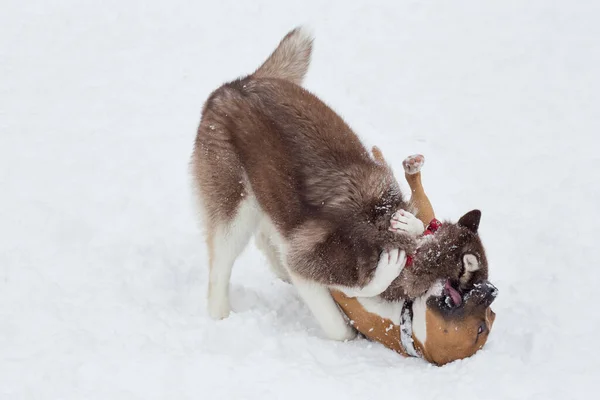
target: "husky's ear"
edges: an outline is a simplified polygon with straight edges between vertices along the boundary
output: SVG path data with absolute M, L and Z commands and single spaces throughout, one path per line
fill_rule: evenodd
M 383 165 L 387 166 L 387 164 L 380 149 L 376 146 L 373 146 L 372 149 L 372 153 L 374 158 L 377 163 Z
M 481 217 L 481 211 L 477 210 L 472 210 L 460 218 L 457 225 L 465 227 L 474 233 L 477 233 Z

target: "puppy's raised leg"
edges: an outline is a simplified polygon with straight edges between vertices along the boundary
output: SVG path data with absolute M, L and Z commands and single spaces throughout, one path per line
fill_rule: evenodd
M 435 216 L 433 208 L 424 190 L 421 179 L 421 169 L 424 164 L 425 160 L 423 155 L 418 154 L 409 156 L 403 161 L 403 165 L 405 172 L 405 178 L 411 189 L 411 202 L 416 211 L 415 216 L 423 222 L 426 226 Z M 372 152 L 373 156 L 376 161 L 382 164 L 387 164 L 380 149 L 376 146 L 372 146 Z
M 424 155 L 413 155 L 408 157 L 403 161 L 403 165 L 405 172 L 405 177 L 411 189 L 411 202 L 417 210 L 415 216 L 421 220 L 426 226 L 435 216 L 433 208 L 424 190 L 421 179 L 421 169 L 425 161 Z

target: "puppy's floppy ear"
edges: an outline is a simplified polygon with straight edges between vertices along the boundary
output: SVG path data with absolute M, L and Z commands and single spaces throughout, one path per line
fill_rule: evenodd
M 481 217 L 481 210 L 472 210 L 460 218 L 458 222 L 458 226 L 462 226 L 468 229 L 474 233 L 477 233 Z

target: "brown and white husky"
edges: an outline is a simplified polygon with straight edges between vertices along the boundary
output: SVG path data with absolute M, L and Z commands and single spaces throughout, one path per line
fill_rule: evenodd
M 232 265 L 253 235 L 277 274 L 292 282 L 328 336 L 333 339 L 344 340 L 354 336 L 354 330 L 348 325 L 330 294 L 330 289 L 337 289 L 350 296 L 372 297 L 379 296 L 389 301 L 420 296 L 442 296 L 443 285 L 439 282 L 451 279 L 455 286 L 465 285 L 465 274 L 473 281 L 487 277 L 487 260 L 477 233 L 480 215 L 478 211 L 469 212 L 455 224 L 445 223 L 435 235 L 422 240 L 423 224 L 410 213 L 411 205 L 404 197 L 390 167 L 372 156 L 345 122 L 318 98 L 300 86 L 309 66 L 313 39 L 300 28 L 287 34 L 267 61 L 252 74 L 223 85 L 211 94 L 205 103 L 192 157 L 191 167 L 201 206 L 207 236 L 210 270 L 208 294 L 208 312 L 215 319 L 227 317 L 230 311 L 228 291 Z M 412 266 L 405 268 L 407 255 L 412 255 Z

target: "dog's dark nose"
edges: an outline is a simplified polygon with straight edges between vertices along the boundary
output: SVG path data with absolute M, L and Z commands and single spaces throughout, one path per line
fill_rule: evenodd
M 494 301 L 498 294 L 498 289 L 492 284 L 488 280 L 484 280 L 475 283 L 472 290 L 468 294 L 467 296 L 477 303 L 487 307 Z

